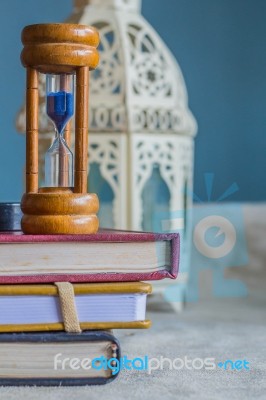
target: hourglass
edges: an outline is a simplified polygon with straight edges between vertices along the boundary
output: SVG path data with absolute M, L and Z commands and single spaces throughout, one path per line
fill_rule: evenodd
M 21 225 L 23 232 L 29 234 L 66 234 L 95 233 L 98 229 L 98 219 L 96 214 L 99 208 L 99 203 L 96 194 L 87 194 L 88 140 L 88 84 L 89 70 L 95 68 L 98 63 L 98 53 L 96 49 L 99 42 L 99 35 L 95 29 L 87 26 L 71 24 L 39 24 L 25 27 L 22 32 L 22 42 L 24 46 L 21 55 L 22 64 L 27 70 L 26 107 L 26 192 L 21 199 L 21 207 L 24 214 L 22 218 Z M 55 139 L 45 155 L 45 187 L 38 187 L 38 72 L 46 73 L 46 113 L 55 126 Z M 75 114 L 75 145 L 74 158 L 64 134 L 68 123 Z

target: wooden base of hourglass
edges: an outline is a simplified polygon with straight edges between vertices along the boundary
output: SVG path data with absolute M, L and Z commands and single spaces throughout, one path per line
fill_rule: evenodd
M 97 195 L 93 194 L 87 194 L 73 193 L 69 188 L 41 188 L 38 193 L 27 193 L 23 195 L 21 202 L 21 208 L 24 214 L 22 218 L 21 224 L 23 232 L 27 234 L 89 234 L 96 233 L 99 226 L 99 222 L 96 214 L 99 208 L 99 203 Z

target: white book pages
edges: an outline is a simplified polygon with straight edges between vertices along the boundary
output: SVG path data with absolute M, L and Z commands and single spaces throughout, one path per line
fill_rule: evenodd
M 65 243 L 61 242 L 57 243 L 0 243 L 0 276 L 13 276 L 47 274 L 67 274 L 112 273 L 122 273 L 153 272 L 166 269 L 171 270 L 171 246 L 169 241 L 163 241 L 161 242 L 147 242 L 111 243 L 107 242 L 103 244 L 97 243 L 73 242 Z
M 30 379 L 39 378 L 72 378 L 109 377 L 112 375 L 112 370 L 103 368 L 98 370 L 88 367 L 93 363 L 89 363 L 88 359 L 92 360 L 96 358 L 104 356 L 108 359 L 112 358 L 113 353 L 110 342 L 106 341 L 94 342 L 69 342 L 39 343 L 0 343 L 0 378 L 26 378 Z M 71 368 L 71 359 L 77 359 L 81 362 L 76 362 L 76 368 Z M 82 367 L 85 364 L 86 368 Z
M 145 320 L 146 304 L 146 294 L 92 294 L 88 295 L 76 295 L 75 298 L 78 316 L 80 322 L 119 322 L 140 321 Z M 27 295 L 21 295 L 19 296 L 0 296 L 0 325 L 27 324 L 48 324 L 62 322 L 63 320 L 60 307 L 59 298 L 55 296 Z

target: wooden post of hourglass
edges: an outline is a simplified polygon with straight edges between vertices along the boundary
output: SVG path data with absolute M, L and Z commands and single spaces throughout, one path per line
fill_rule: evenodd
M 32 68 L 27 68 L 26 109 L 26 128 L 27 132 L 26 141 L 26 192 L 38 193 L 38 74 L 36 70 Z
M 70 149 L 71 147 L 71 121 L 69 121 L 66 126 L 65 129 L 64 137 L 67 144 Z
M 75 134 L 75 178 L 74 193 L 87 193 L 87 176 L 88 172 L 87 168 L 88 162 L 88 133 L 88 89 L 89 91 L 88 82 L 89 72 L 88 67 L 82 67 L 77 69 L 76 76 L 76 86 L 77 90 L 76 99 Z
M 71 119 L 66 125 L 64 132 L 64 137 L 65 141 L 70 149 L 71 147 Z M 62 89 L 67 89 L 65 79 L 65 75 L 63 75 L 63 80 L 61 77 L 60 81 L 60 85 Z
M 69 121 L 66 126 L 64 132 L 64 139 L 68 147 L 71 148 L 71 121 Z M 59 180 L 60 181 L 62 186 L 66 186 L 67 177 L 65 171 L 68 169 L 64 166 L 63 170 L 63 174 L 61 170 Z M 62 157 L 63 159 L 58 163 L 61 165 L 65 163 L 65 161 L 64 157 Z M 60 144 L 61 146 L 61 141 Z M 59 153 L 60 155 L 60 152 Z
M 66 187 L 68 182 L 68 177 L 69 173 L 68 166 L 68 161 L 65 156 L 64 148 L 62 147 L 62 143 L 60 140 L 59 142 L 59 186 L 64 187 Z M 64 74 L 60 76 L 60 91 L 64 91 L 67 92 L 69 89 L 69 76 Z M 69 131 L 70 125 L 70 120 L 64 130 L 64 140 L 67 144 L 67 146 L 70 139 L 70 129 Z
M 99 42 L 99 35 L 95 29 L 87 26 L 71 24 L 42 24 L 25 27 L 22 33 L 22 41 L 24 46 L 21 56 L 22 63 L 27 69 L 26 154 L 26 192 L 21 199 L 21 207 L 24 214 L 21 224 L 23 232 L 29 234 L 88 234 L 95 233 L 98 229 L 99 223 L 96 214 L 99 208 L 99 202 L 96 194 L 87 194 L 88 114 L 88 81 L 89 69 L 95 68 L 98 63 L 98 53 L 96 49 Z M 65 174 L 69 171 L 63 166 L 64 160 L 60 160 L 63 168 L 59 168 L 59 187 L 38 188 L 38 72 L 53 74 L 76 74 L 75 154 L 74 188 L 64 187 Z M 68 146 L 70 141 L 70 123 L 65 132 L 65 139 Z M 63 87 L 68 84 L 66 75 L 59 84 Z

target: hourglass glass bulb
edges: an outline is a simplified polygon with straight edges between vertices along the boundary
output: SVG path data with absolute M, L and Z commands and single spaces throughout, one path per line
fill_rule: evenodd
M 46 75 L 46 108 L 47 114 L 52 121 L 55 127 L 56 135 L 54 142 L 48 150 L 45 156 L 45 185 L 48 187 L 73 187 L 73 155 L 64 138 L 64 130 L 67 123 L 72 117 L 74 113 L 74 75 L 66 74 L 59 74 L 57 75 Z

